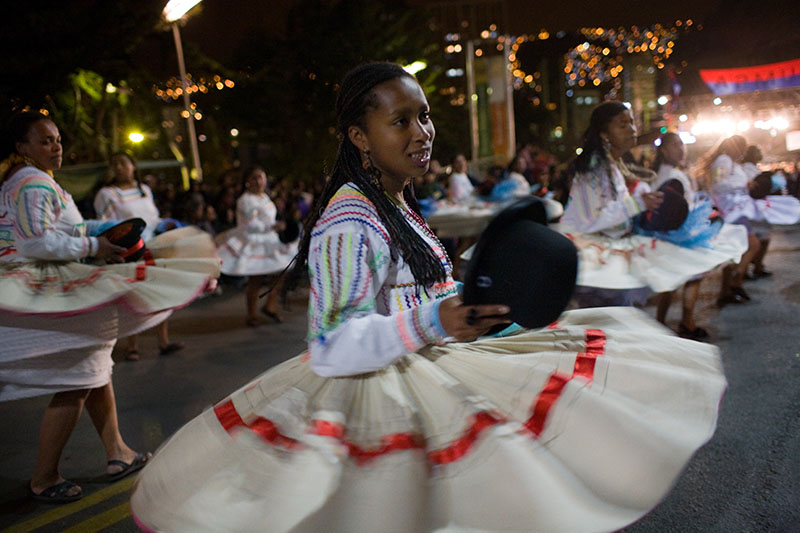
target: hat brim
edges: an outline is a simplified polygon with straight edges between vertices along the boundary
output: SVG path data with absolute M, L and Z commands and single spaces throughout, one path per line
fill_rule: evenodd
M 546 227 L 546 210 L 542 202 L 533 196 L 516 202 L 496 216 L 489 224 L 479 239 L 465 273 L 463 299 L 465 304 L 507 304 L 511 310 L 508 317 L 515 322 L 527 328 L 537 328 L 545 326 L 556 320 L 567 306 L 575 288 L 578 268 L 578 254 L 574 244 L 566 237 Z
M 132 262 L 138 260 L 144 253 L 145 248 L 141 236 L 146 226 L 145 221 L 139 217 L 125 220 L 101 233 L 100 235 L 106 238 L 113 244 L 126 248 L 126 253 L 122 254 L 126 262 Z

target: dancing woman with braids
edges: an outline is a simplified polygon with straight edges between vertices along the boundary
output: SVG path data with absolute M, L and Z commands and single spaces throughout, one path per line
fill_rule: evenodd
M 332 174 L 309 220 L 286 290 L 308 271 L 310 286 L 308 351 L 273 368 L 189 422 L 161 447 L 137 480 L 131 498 L 131 511 L 141 528 L 148 531 L 225 531 L 362 532 L 615 530 L 641 517 L 665 495 L 692 454 L 713 434 L 718 403 L 725 385 L 716 348 L 672 336 L 635 309 L 582 310 L 566 313 L 548 328 L 469 342 L 494 325 L 507 323 L 505 305 L 465 305 L 457 294 L 448 257 L 420 215 L 409 182 L 428 170 L 434 132 L 426 98 L 415 78 L 393 63 L 368 63 L 353 70 L 343 79 L 337 102 L 340 147 Z

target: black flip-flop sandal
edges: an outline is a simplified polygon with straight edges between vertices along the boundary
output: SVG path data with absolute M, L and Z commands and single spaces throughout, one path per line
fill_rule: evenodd
M 29 485 L 29 494 L 32 499 L 42 502 L 56 504 L 70 503 L 78 500 L 82 498 L 83 494 L 82 490 L 76 494 L 70 495 L 66 494 L 74 487 L 79 487 L 76 483 L 66 480 L 46 488 L 38 494 L 34 493 Z
M 116 481 L 125 477 L 143 468 L 150 458 L 150 454 L 137 453 L 134 459 L 131 463 L 126 463 L 123 461 L 114 459 L 107 462 L 107 466 L 118 466 L 123 469 L 112 474 L 107 474 L 107 479 L 111 481 Z
M 184 343 L 178 342 L 170 343 L 163 347 L 159 349 L 159 355 L 166 356 L 164 355 L 169 355 L 178 351 L 179 351 L 185 347 Z

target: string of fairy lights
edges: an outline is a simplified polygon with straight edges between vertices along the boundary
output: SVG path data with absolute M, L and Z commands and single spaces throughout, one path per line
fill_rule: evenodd
M 166 81 L 163 88 L 157 85 L 152 86 L 152 90 L 155 96 L 165 102 L 169 102 L 177 100 L 182 97 L 184 90 L 189 94 L 199 93 L 206 94 L 215 89 L 221 91 L 221 90 L 233 88 L 236 84 L 233 80 L 217 75 L 213 75 L 209 80 L 204 77 L 194 80 L 191 74 L 186 73 L 187 83 L 185 87 L 181 79 L 173 77 Z M 202 113 L 197 110 L 196 103 L 191 103 L 191 112 L 196 120 L 202 119 Z M 184 118 L 188 118 L 190 110 L 183 110 L 181 114 Z
M 611 92 L 620 90 L 622 83 L 621 75 L 625 67 L 624 62 L 627 56 L 645 54 L 649 56 L 655 68 L 664 69 L 667 61 L 674 52 L 676 43 L 681 33 L 694 29 L 702 29 L 702 25 L 697 24 L 691 19 L 674 21 L 672 25 L 655 24 L 647 27 L 633 26 L 629 28 L 621 27 L 616 28 L 586 27 L 578 29 L 578 35 L 584 38 L 583 42 L 569 49 L 565 55 L 563 70 L 567 87 L 597 87 L 605 83 L 612 83 Z M 492 48 L 503 51 L 507 39 L 512 39 L 507 63 L 512 75 L 513 87 L 518 90 L 526 86 L 537 92 L 542 92 L 541 73 L 537 71 L 525 72 L 517 54 L 524 43 L 551 39 L 551 33 L 544 28 L 537 33 L 509 37 L 497 33 L 497 26 L 493 24 L 479 34 L 484 43 L 474 49 L 478 58 Z M 445 53 L 449 55 L 462 52 L 461 36 L 455 33 L 446 35 Z M 555 36 L 560 39 L 566 36 L 566 32 L 560 31 Z M 678 74 L 684 64 L 675 69 Z

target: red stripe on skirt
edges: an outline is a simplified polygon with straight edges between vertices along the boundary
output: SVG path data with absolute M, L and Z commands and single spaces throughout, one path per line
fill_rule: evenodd
M 535 400 L 532 415 L 524 425 L 538 437 L 544 429 L 547 417 L 552 407 L 559 398 L 566 384 L 577 376 L 582 377 L 591 382 L 592 381 L 597 358 L 603 355 L 606 343 L 606 336 L 602 330 L 588 328 L 585 332 L 585 351 L 577 354 L 572 376 L 567 376 L 554 371 L 543 389 Z
M 606 342 L 605 333 L 599 329 L 586 330 L 585 351 L 577 354 L 573 374 L 569 376 L 554 372 L 533 403 L 533 414 L 523 425 L 538 438 L 544 428 L 548 414 L 568 382 L 577 376 L 592 381 L 596 359 L 604 354 Z M 397 451 L 426 448 L 423 435 L 408 432 L 385 435 L 381 439 L 382 445 L 372 449 L 363 448 L 343 438 L 347 429 L 340 423 L 317 419 L 312 421 L 308 433 L 334 438 L 348 448 L 348 455 L 361 464 L 383 455 Z M 300 442 L 281 433 L 275 423 L 263 417 L 256 417 L 251 423 L 245 423 L 230 399 L 214 407 L 214 412 L 223 428 L 229 433 L 238 426 L 249 428 L 265 442 L 288 449 L 297 449 L 303 446 Z M 472 416 L 470 425 L 463 435 L 444 448 L 427 453 L 429 463 L 436 465 L 445 465 L 459 460 L 470 453 L 474 444 L 485 430 L 506 420 L 488 411 L 482 411 Z

